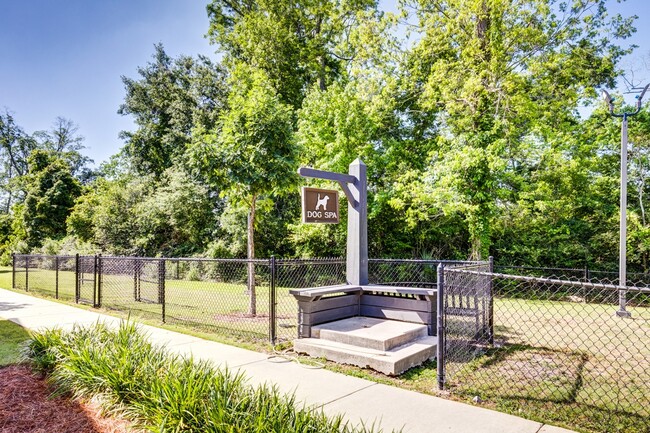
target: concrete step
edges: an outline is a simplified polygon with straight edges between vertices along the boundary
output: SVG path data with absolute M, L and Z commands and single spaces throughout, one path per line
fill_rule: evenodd
M 354 317 L 311 327 L 312 338 L 316 338 L 381 351 L 386 351 L 428 335 L 427 326 L 425 325 L 366 317 Z
M 385 351 L 361 347 L 333 341 L 315 338 L 303 338 L 294 340 L 294 350 L 298 353 L 305 353 L 313 357 L 321 357 L 335 362 L 354 365 L 364 368 L 369 368 L 391 376 L 398 375 L 413 367 L 417 366 L 436 355 L 437 337 L 431 336 L 426 336 L 397 347 Z

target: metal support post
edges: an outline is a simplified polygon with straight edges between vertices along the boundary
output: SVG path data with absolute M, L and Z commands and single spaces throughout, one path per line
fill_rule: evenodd
M 12 288 L 15 289 L 16 287 L 15 279 L 16 269 L 16 257 L 15 253 L 12 253 Z
M 55 256 L 54 260 L 55 270 L 55 299 L 59 299 L 59 256 Z
M 98 290 L 99 285 L 98 270 L 99 272 L 98 265 L 99 267 L 98 257 L 96 254 L 94 257 L 94 264 L 93 271 L 94 275 L 93 282 L 93 307 L 97 308 L 98 307 L 97 302 L 97 296 L 99 289 Z
M 437 268 L 437 336 L 438 340 L 437 345 L 437 371 L 438 389 L 443 391 L 445 382 L 445 313 L 444 290 L 444 266 L 441 262 Z
M 631 313 L 626 310 L 626 296 L 627 292 L 625 288 L 627 284 L 626 275 L 626 250 L 627 228 L 626 214 L 627 202 L 627 164 L 628 142 L 628 130 L 627 112 L 622 116 L 621 133 L 621 152 L 620 156 L 621 160 L 620 171 L 620 211 L 619 266 L 619 309 L 615 314 L 620 317 L 631 317 Z
M 631 313 L 626 310 L 626 296 L 627 292 L 626 288 L 627 284 L 626 277 L 626 250 L 627 228 L 626 214 L 627 202 L 627 174 L 628 130 L 628 118 L 639 113 L 641 109 L 643 97 L 650 86 L 648 83 L 645 87 L 633 87 L 633 90 L 641 92 L 636 97 L 637 101 L 635 111 L 619 113 L 614 113 L 614 100 L 606 90 L 602 90 L 602 94 L 605 101 L 608 105 L 611 116 L 622 118 L 621 131 L 620 174 L 620 214 L 619 247 L 619 309 L 615 314 L 620 317 L 631 317 Z
M 277 304 L 276 289 L 276 261 L 275 256 L 271 256 L 270 261 L 270 315 L 270 321 L 269 325 L 270 327 L 270 340 L 272 345 L 275 345 L 277 341 L 277 317 L 276 308 Z
M 489 298 L 488 303 L 488 343 L 493 346 L 494 342 L 494 288 L 493 284 L 494 264 L 494 260 L 493 256 L 489 256 L 489 274 L 490 272 L 489 281 L 489 290 L 488 294 Z
M 29 255 L 25 255 L 25 290 L 26 292 L 29 291 Z
M 76 255 L 75 253 L 75 302 L 79 304 L 80 294 L 80 269 L 79 264 L 80 260 L 78 252 Z
M 165 323 L 166 319 L 166 303 L 165 298 L 166 284 L 166 264 L 164 259 L 161 259 L 159 263 L 159 290 L 158 299 L 161 306 L 162 322 Z

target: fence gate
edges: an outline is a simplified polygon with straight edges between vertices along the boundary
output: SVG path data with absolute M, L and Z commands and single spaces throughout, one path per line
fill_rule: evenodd
M 440 389 L 445 388 L 445 382 L 452 378 L 460 367 L 474 359 L 482 353 L 494 342 L 493 301 L 493 291 L 491 273 L 493 269 L 493 260 L 490 256 L 489 261 L 445 267 L 441 265 L 438 270 L 438 355 L 438 384 Z
M 97 292 L 98 284 L 98 276 L 99 258 L 95 256 L 77 256 L 76 259 L 76 302 L 94 306 L 98 306 Z
M 155 260 L 147 260 L 135 259 L 134 266 L 134 299 L 138 302 L 163 304 L 164 300 L 165 268 L 165 259 Z

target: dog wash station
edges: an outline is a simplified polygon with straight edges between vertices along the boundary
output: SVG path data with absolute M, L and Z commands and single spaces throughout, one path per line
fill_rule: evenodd
M 298 303 L 298 339 L 294 341 L 294 351 L 337 362 L 371 368 L 389 375 L 397 375 L 434 357 L 438 340 L 436 336 L 436 289 L 369 284 L 367 228 L 367 188 L 366 165 L 358 158 L 349 167 L 349 174 L 336 173 L 301 167 L 298 172 L 301 176 L 338 182 L 348 200 L 348 219 L 346 276 L 347 284 L 291 290 Z M 338 223 L 338 191 L 303 188 L 303 221 L 313 223 Z

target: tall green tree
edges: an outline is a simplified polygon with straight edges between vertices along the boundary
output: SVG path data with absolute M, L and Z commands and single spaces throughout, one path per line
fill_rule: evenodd
M 30 248 L 40 246 L 43 241 L 48 238 L 54 239 L 63 237 L 66 232 L 66 220 L 74 205 L 75 200 L 80 193 L 80 186 L 77 180 L 73 177 L 70 165 L 55 154 L 42 150 L 34 150 L 28 158 L 29 170 L 25 178 L 26 194 L 21 216 L 25 232 L 26 242 Z
M 229 100 L 230 110 L 222 115 L 217 128 L 198 137 L 195 146 L 195 157 L 199 166 L 222 188 L 223 194 L 232 206 L 245 206 L 248 210 L 247 235 L 247 258 L 255 259 L 255 235 L 256 209 L 259 202 L 296 184 L 297 153 L 292 126 L 294 121 L 291 107 L 283 103 L 265 73 L 241 63 L 232 73 L 232 88 Z M 249 267 L 250 314 L 256 315 L 256 299 L 253 267 L 252 263 Z
M 225 83 L 226 73 L 220 66 L 202 55 L 197 58 L 182 56 L 172 59 L 165 51 L 162 44 L 156 44 L 153 60 L 144 67 L 138 68 L 139 80 L 122 76 L 126 92 L 125 100 L 118 110 L 119 114 L 133 116 L 137 129 L 133 131 L 122 131 L 120 135 L 126 144 L 124 150 L 138 173 L 143 174 L 153 173 L 157 177 L 175 164 L 183 164 L 185 151 L 192 140 L 192 132 L 194 128 L 212 129 L 226 104 L 227 90 Z
M 281 101 L 299 109 L 306 90 L 316 83 L 322 91 L 337 77 L 344 73 L 346 64 L 357 55 L 350 41 L 350 37 L 365 18 L 376 11 L 376 0 L 354 0 L 342 2 L 329 0 L 302 0 L 298 1 L 276 0 L 213 0 L 207 7 L 210 24 L 208 36 L 226 56 L 226 62 L 231 67 L 241 62 L 264 71 L 280 96 Z
M 437 151 L 431 155 L 432 162 L 423 177 L 423 190 L 430 199 L 424 200 L 448 213 L 459 212 L 466 220 L 472 244 L 471 258 L 482 258 L 489 253 L 491 227 L 499 198 L 504 194 L 505 174 L 517 161 L 524 138 L 532 133 L 546 137 L 557 128 L 574 122 L 576 106 L 594 96 L 594 87 L 612 85 L 617 74 L 616 63 L 626 51 L 617 45 L 616 39 L 628 37 L 634 30 L 631 19 L 607 15 L 605 0 L 558 1 L 537 0 L 421 0 L 410 3 L 415 8 L 421 39 L 409 54 L 407 74 L 413 83 L 410 87 L 424 109 L 437 113 L 441 132 Z
M 84 144 L 85 138 L 79 134 L 79 126 L 71 120 L 59 116 L 55 120 L 49 130 L 40 131 L 36 131 L 33 135 L 39 143 L 39 148 L 53 152 L 68 162 L 74 175 L 80 178 L 84 178 L 88 176 L 89 169 L 86 167 L 94 161 L 81 153 L 85 148 Z
M 9 213 L 11 208 L 16 201 L 21 201 L 24 196 L 24 192 L 21 186 L 20 179 L 27 174 L 29 169 L 28 158 L 32 151 L 38 147 L 38 142 L 24 131 L 21 127 L 17 125 L 12 114 L 7 109 L 5 112 L 0 114 L 0 195 L 3 201 L 2 209 L 5 213 Z

